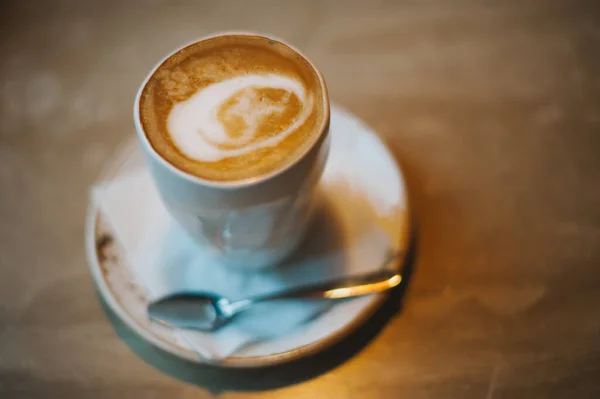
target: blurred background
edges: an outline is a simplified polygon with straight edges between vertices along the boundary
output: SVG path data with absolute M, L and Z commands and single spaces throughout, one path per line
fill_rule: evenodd
M 0 397 L 95 397 L 209 397 L 212 393 L 264 389 L 243 376 L 206 371 L 195 387 L 145 364 L 130 348 L 151 352 L 131 334 L 111 325 L 97 299 L 84 256 L 83 233 L 89 188 L 120 145 L 133 137 L 132 102 L 139 85 L 153 65 L 176 47 L 208 33 L 232 29 L 257 31 L 278 36 L 301 48 L 324 73 L 332 99 L 372 125 L 389 144 L 405 172 L 419 232 L 417 258 L 403 311 L 391 319 L 360 353 L 299 385 L 295 377 L 272 384 L 264 374 L 251 374 L 269 389 L 282 384 L 288 388 L 255 394 L 262 397 L 354 397 L 398 397 L 400 391 L 412 398 L 520 398 L 599 397 L 600 351 L 600 268 L 600 4 L 596 1 L 389 1 L 319 0 L 289 1 L 116 1 L 0 0 Z

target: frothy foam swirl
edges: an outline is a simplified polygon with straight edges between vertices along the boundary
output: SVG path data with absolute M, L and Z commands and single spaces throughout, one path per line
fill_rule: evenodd
M 167 127 L 174 143 L 187 157 L 204 162 L 216 162 L 227 158 L 239 156 L 267 147 L 275 146 L 301 126 L 311 114 L 313 106 L 312 96 L 308 95 L 302 83 L 290 77 L 274 74 L 248 74 L 220 81 L 202 88 L 188 99 L 174 105 L 168 117 Z M 260 129 L 263 124 L 275 115 L 283 113 L 292 100 L 294 95 L 300 103 L 300 109 L 289 122 L 283 125 L 280 129 L 260 138 Z M 258 94 L 259 89 L 268 89 L 281 90 L 285 93 L 279 101 L 273 101 Z M 227 111 L 228 118 L 235 121 L 237 128 L 232 131 L 223 119 L 221 110 L 229 104 Z

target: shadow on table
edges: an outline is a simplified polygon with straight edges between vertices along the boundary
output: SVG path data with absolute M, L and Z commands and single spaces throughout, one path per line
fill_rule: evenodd
M 302 382 L 316 377 L 340 365 L 360 352 L 377 336 L 391 319 L 401 311 L 403 299 L 413 271 L 418 238 L 413 231 L 403 271 L 403 283 L 392 291 L 382 306 L 360 327 L 339 342 L 318 354 L 280 365 L 255 369 L 230 369 L 207 365 L 201 365 L 180 359 L 147 343 L 139 337 L 124 324 L 120 320 L 104 302 L 102 302 L 104 309 L 118 336 L 124 340 L 128 347 L 149 364 L 170 376 L 185 382 L 205 388 L 215 394 L 225 391 L 257 391 L 275 389 Z

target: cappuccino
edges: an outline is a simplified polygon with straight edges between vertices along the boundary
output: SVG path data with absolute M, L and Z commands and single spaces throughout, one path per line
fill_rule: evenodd
M 322 79 L 310 62 L 297 52 L 281 42 L 257 35 L 231 34 L 206 39 L 185 47 L 166 59 L 153 73 L 142 90 L 139 103 L 140 122 L 150 144 L 161 157 L 179 169 L 202 179 L 227 182 L 257 178 L 280 170 L 300 159 L 315 143 L 327 128 L 328 118 L 327 92 Z

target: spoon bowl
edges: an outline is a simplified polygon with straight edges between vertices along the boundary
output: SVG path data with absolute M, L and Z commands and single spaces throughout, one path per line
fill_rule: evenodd
M 170 327 L 208 331 L 218 328 L 227 322 L 230 316 L 227 307 L 229 303 L 228 299 L 210 293 L 198 292 L 184 292 L 168 296 L 151 303 L 148 307 L 148 314 L 151 320 Z

